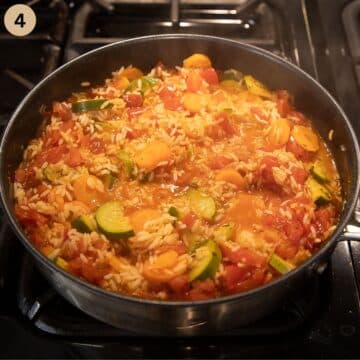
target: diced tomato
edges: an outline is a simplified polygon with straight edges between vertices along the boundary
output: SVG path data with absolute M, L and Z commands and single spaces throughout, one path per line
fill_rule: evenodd
M 66 121 L 71 120 L 72 116 L 72 112 L 71 111 L 66 105 L 59 102 L 54 102 L 53 105 L 53 113 L 57 115 L 64 121 Z
M 15 172 L 15 181 L 19 182 L 20 183 L 24 183 L 26 180 L 27 176 L 27 172 L 26 170 L 22 168 L 18 168 Z
M 98 154 L 104 152 L 105 147 L 104 143 L 102 139 L 95 138 L 90 141 L 89 147 L 90 151 L 94 154 Z
M 165 108 L 173 111 L 177 110 L 181 107 L 181 103 L 180 99 L 176 94 L 174 90 L 170 87 L 165 87 L 160 91 L 159 95 L 164 104 Z
M 294 244 L 298 244 L 301 238 L 303 237 L 304 233 L 304 228 L 302 224 L 299 220 L 293 219 L 292 221 L 285 224 L 283 228 L 284 228 L 285 233 L 290 242 Z
M 243 281 L 237 284 L 235 288 L 235 292 L 242 292 L 250 290 L 260 286 L 264 284 L 265 280 L 265 273 L 263 269 L 255 269 L 255 270 L 251 276 Z
M 191 211 L 187 214 L 186 214 L 182 220 L 182 221 L 186 226 L 189 229 L 191 229 L 197 219 L 197 218 L 196 214 Z
M 87 262 L 82 261 L 80 258 L 76 258 L 76 259 L 69 261 L 69 268 L 71 272 L 86 279 L 87 280 L 92 283 L 97 284 L 102 280 L 105 275 L 109 270 L 106 266 L 94 265 L 90 260 Z
M 187 90 L 190 92 L 196 92 L 200 90 L 202 86 L 202 79 L 199 73 L 195 71 L 190 71 L 186 79 Z
M 309 175 L 308 171 L 305 170 L 305 169 L 298 167 L 293 167 L 291 170 L 293 176 L 296 182 L 302 185 L 304 184 Z
M 45 141 L 44 142 L 46 147 L 48 147 L 57 146 L 59 141 L 61 138 L 61 134 L 59 130 L 52 130 L 54 131 L 50 131 L 45 137 Z
M 64 155 L 67 153 L 67 149 L 66 148 L 64 145 L 58 145 L 60 146 L 53 147 L 47 150 L 45 154 L 45 161 L 47 161 L 49 163 L 54 164 L 58 162 L 63 159 Z
M 231 290 L 235 288 L 238 283 L 245 279 L 247 275 L 249 275 L 250 272 L 252 268 L 248 266 L 239 267 L 235 265 L 225 265 L 224 268 L 224 273 L 223 277 L 224 285 L 227 289 Z
M 225 167 L 233 161 L 229 159 L 224 156 L 220 155 L 214 157 L 209 160 L 209 164 L 210 168 L 216 170 L 221 169 Z
M 280 115 L 280 116 L 285 117 L 288 115 L 292 108 L 291 103 L 291 101 L 289 93 L 285 90 L 281 90 L 277 92 L 277 108 Z
M 75 167 L 80 165 L 85 162 L 84 161 L 78 148 L 70 148 L 68 153 L 64 159 L 66 164 L 71 167 Z
M 218 124 L 222 127 L 226 134 L 231 135 L 232 135 L 236 134 L 237 130 L 234 124 L 230 121 L 227 113 L 226 112 L 222 112 L 218 114 L 217 113 L 216 120 L 220 123 Z
M 203 300 L 213 298 L 216 290 L 216 288 L 213 280 L 209 279 L 205 279 L 207 280 L 200 281 L 196 281 L 192 283 L 193 288 L 190 290 L 188 295 L 191 300 Z
M 174 181 L 174 184 L 178 186 L 185 186 L 190 184 L 194 176 L 190 171 L 186 172 L 182 175 L 175 180 L 177 181 Z
M 125 94 L 123 98 L 126 103 L 128 107 L 133 108 L 137 108 L 142 106 L 143 102 L 143 97 L 139 94 Z
M 131 140 L 134 139 L 141 137 L 144 133 L 144 131 L 136 129 L 131 129 L 131 130 L 127 132 L 126 137 L 127 138 Z
M 264 267 L 266 264 L 266 258 L 263 256 L 250 249 L 244 248 L 240 248 L 236 250 L 232 250 L 225 245 L 221 244 L 220 246 L 223 256 L 227 258 L 231 262 L 235 264 L 242 263 L 246 265 L 257 267 Z
M 265 114 L 264 113 L 261 108 L 255 107 L 251 107 L 250 109 L 251 113 L 258 117 L 262 120 L 268 122 L 269 122 L 269 117 Z
M 333 206 L 326 206 L 328 207 L 319 208 L 319 209 L 315 211 L 315 218 L 314 225 L 316 230 L 318 234 L 323 234 L 328 230 L 332 223 L 332 219 L 333 219 L 335 215 L 335 211 Z
M 81 138 L 80 143 L 81 147 L 84 148 L 88 148 L 90 145 L 91 139 L 90 135 L 86 134 L 88 135 L 85 135 Z
M 170 280 L 169 283 L 170 288 L 176 293 L 183 294 L 189 291 L 189 282 L 188 275 L 180 275 Z
M 288 241 L 283 241 L 277 246 L 275 251 L 281 258 L 288 259 L 292 259 L 296 254 L 299 248 L 299 246 L 295 244 L 293 244 Z
M 262 184 L 270 190 L 279 194 L 282 190 L 279 184 L 276 183 L 272 170 L 274 166 L 275 167 L 281 166 L 279 162 L 275 157 L 271 156 L 267 156 L 262 159 L 259 170 L 259 175 L 262 180 Z
M 296 158 L 302 161 L 310 161 L 313 157 L 315 155 L 310 152 L 305 150 L 302 146 L 297 143 L 293 137 L 294 136 L 290 136 L 289 140 L 286 146 L 286 150 L 289 152 L 292 152 L 295 156 Z
M 34 210 L 25 210 L 18 206 L 15 206 L 15 215 L 16 217 L 23 226 L 29 226 L 33 225 L 38 226 L 42 225 L 48 222 L 48 218 L 43 215 L 39 213 Z
M 70 119 L 71 120 L 64 121 L 60 127 L 60 130 L 63 132 L 69 131 L 68 130 L 73 128 L 75 126 L 75 122 L 74 121 Z
M 214 68 L 206 68 L 201 71 L 201 77 L 210 85 L 217 85 L 219 82 L 218 76 Z

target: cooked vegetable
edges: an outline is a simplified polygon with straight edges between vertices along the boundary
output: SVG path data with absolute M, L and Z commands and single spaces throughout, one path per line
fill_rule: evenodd
M 171 159 L 171 152 L 170 148 L 166 142 L 157 140 L 148 144 L 147 144 L 143 150 L 136 154 L 134 160 L 137 165 L 140 169 L 144 169 L 146 171 L 151 171 L 157 167 L 159 163 L 166 162 Z
M 96 221 L 100 231 L 110 238 L 115 239 L 126 238 L 134 235 L 134 232 L 128 218 L 124 216 L 122 207 L 120 201 L 114 200 L 106 203 L 99 207 L 95 215 Z
M 178 219 L 180 218 L 180 214 L 177 208 L 172 206 L 171 206 L 168 211 L 168 213 L 172 216 L 177 218 Z
M 230 183 L 236 185 L 238 189 L 246 189 L 247 185 L 246 181 L 243 177 L 243 176 L 238 173 L 235 169 L 229 168 L 224 168 L 217 173 L 215 179 L 219 181 L 225 181 Z
M 214 234 L 214 238 L 217 243 L 231 240 L 234 237 L 235 233 L 235 226 L 232 222 L 231 224 L 226 224 L 222 225 L 215 229 Z
M 125 92 L 133 91 L 137 90 L 141 92 L 142 93 L 146 92 L 147 90 L 151 88 L 156 84 L 158 80 L 156 78 L 149 76 L 144 76 L 140 78 L 133 80 L 125 90 Z
M 218 270 L 219 265 L 221 261 L 221 253 L 219 248 L 216 243 L 212 240 L 208 240 L 204 245 L 200 247 L 195 250 L 195 256 L 194 263 L 191 270 L 189 274 L 189 281 L 199 280 L 203 280 L 209 278 L 213 278 Z
M 43 174 L 47 181 L 48 180 L 50 182 L 56 182 L 60 178 L 68 173 L 68 169 L 66 166 L 66 165 L 59 166 L 50 164 L 43 169 Z
M 211 220 L 214 218 L 216 211 L 216 205 L 214 199 L 210 196 L 198 190 L 190 189 L 187 194 L 190 204 L 191 209 L 195 212 L 195 214 L 207 220 Z
M 197 53 L 195 54 L 194 54 L 184 60 L 183 63 L 184 68 L 208 68 L 212 66 L 210 59 L 206 56 L 206 55 Z
M 266 88 L 266 86 L 252 76 L 250 75 L 245 75 L 244 78 L 245 83 L 249 91 L 254 94 L 265 98 L 272 99 L 273 97 L 272 93 Z
M 319 183 L 313 178 L 309 177 L 306 182 L 307 187 L 309 190 L 312 199 L 315 203 L 315 204 L 319 206 L 328 204 L 331 200 L 331 195 L 325 187 Z
M 117 177 L 110 173 L 105 175 L 104 175 L 103 179 L 104 185 L 107 190 L 111 190 L 112 189 L 116 178 Z
M 134 171 L 134 163 L 130 158 L 128 153 L 123 150 L 119 150 L 117 153 L 117 155 L 122 161 L 127 175 L 130 179 L 133 175 Z
M 59 256 L 58 256 L 54 259 L 54 263 L 61 268 L 66 271 L 68 271 L 69 267 L 69 266 L 68 262 L 61 257 Z
M 76 113 L 86 112 L 91 111 L 106 109 L 113 107 L 110 101 L 106 99 L 94 99 L 92 100 L 88 100 L 76 102 L 72 104 L 72 111 Z
M 220 82 L 220 87 L 223 89 L 227 91 L 236 93 L 240 91 L 244 90 L 240 82 L 239 82 L 235 80 L 227 79 L 229 80 L 224 80 Z
M 88 206 L 93 209 L 108 199 L 108 197 L 104 190 L 104 185 L 102 181 L 98 178 L 96 176 L 92 175 L 83 174 L 76 178 L 73 183 L 74 195 L 75 199 L 82 202 Z
M 119 76 L 127 78 L 130 81 L 132 81 L 139 78 L 143 76 L 143 72 L 139 69 L 135 67 L 129 66 L 128 65 L 119 75 Z
M 73 228 L 82 233 L 91 233 L 92 231 L 96 231 L 96 225 L 93 218 L 89 215 L 84 215 L 79 216 L 72 221 L 71 224 Z
M 290 134 L 290 126 L 288 120 L 284 118 L 277 118 L 271 122 L 269 132 L 267 136 L 270 143 L 272 145 L 275 147 L 282 147 L 288 142 Z
M 243 79 L 243 75 L 240 71 L 233 69 L 229 69 L 225 71 L 224 71 L 221 76 L 221 81 L 228 80 L 232 80 L 237 82 L 241 82 Z
M 143 273 L 144 277 L 150 281 L 157 283 L 167 282 L 177 276 L 181 275 L 186 269 L 186 267 L 177 267 L 179 259 L 178 253 L 174 250 L 169 250 L 156 256 L 153 262 L 149 262 L 149 261 L 144 264 Z
M 199 112 L 202 108 L 202 101 L 203 97 L 199 94 L 193 93 L 186 93 L 183 97 L 183 99 L 184 107 L 189 111 L 193 113 L 195 113 Z
M 182 235 L 184 242 L 188 249 L 189 254 L 193 254 L 196 249 L 204 244 L 207 240 L 198 234 L 194 233 L 189 230 L 185 230 L 183 234 Z
M 320 183 L 326 183 L 330 182 L 330 179 L 326 169 L 323 162 L 319 160 L 318 159 L 310 169 L 310 172 L 311 174 L 314 178 L 316 180 Z
M 130 214 L 129 218 L 132 226 L 135 232 L 141 231 L 144 230 L 144 224 L 148 221 L 154 220 L 160 217 L 162 215 L 161 214 L 158 210 L 150 208 L 143 208 L 145 209 L 138 210 Z
M 295 125 L 292 131 L 292 135 L 297 143 L 303 148 L 307 151 L 311 152 L 315 152 L 319 150 L 319 141 L 317 136 L 313 130 L 309 127 L 300 125 Z
M 283 274 L 284 274 L 290 271 L 295 268 L 295 266 L 289 262 L 283 259 L 279 256 L 277 254 L 273 253 L 270 258 L 269 261 L 269 265 L 271 266 L 280 273 Z

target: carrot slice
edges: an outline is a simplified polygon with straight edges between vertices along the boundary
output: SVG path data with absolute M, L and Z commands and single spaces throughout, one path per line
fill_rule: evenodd
M 238 189 L 244 189 L 248 186 L 245 180 L 236 170 L 229 168 L 224 168 L 217 173 L 215 179 L 221 181 L 225 181 L 233 184 L 237 186 Z
M 132 226 L 135 232 L 138 232 L 143 230 L 144 228 L 144 224 L 148 221 L 153 220 L 157 218 L 161 215 L 159 211 L 155 209 L 150 208 L 146 208 L 144 209 L 138 210 L 129 215 L 129 219 Z
M 290 126 L 288 120 L 284 118 L 279 118 L 272 121 L 270 126 L 270 130 L 268 134 L 268 139 L 271 145 L 275 146 L 276 147 L 281 147 L 285 145 L 288 141 L 290 134 Z
M 317 136 L 313 130 L 309 127 L 300 125 L 295 125 L 292 131 L 292 135 L 297 143 L 305 149 L 306 151 L 315 152 L 319 150 L 319 141 Z
M 134 160 L 138 167 L 147 171 L 151 171 L 157 167 L 159 163 L 171 160 L 171 151 L 169 146 L 165 142 L 161 141 L 155 141 L 148 144 L 142 151 L 135 155 Z
M 92 209 L 98 207 L 101 203 L 105 202 L 108 198 L 107 194 L 104 191 L 104 186 L 101 180 L 96 177 L 96 176 L 84 174 L 75 179 L 73 183 L 74 193 L 75 199 L 82 202 Z
M 202 107 L 202 96 L 198 94 L 192 93 L 186 93 L 185 95 L 184 93 L 183 99 L 184 107 L 189 111 L 193 113 L 196 113 L 200 111 Z
M 208 68 L 212 66 L 211 61 L 207 56 L 203 54 L 196 53 L 187 58 L 183 61 L 183 66 L 186 68 Z
M 143 76 L 143 72 L 139 69 L 135 67 L 129 66 L 128 65 L 118 76 L 125 77 L 131 82 L 131 81 L 141 77 Z

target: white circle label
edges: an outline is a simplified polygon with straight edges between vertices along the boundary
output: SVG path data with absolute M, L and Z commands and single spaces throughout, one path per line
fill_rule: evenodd
M 34 30 L 36 23 L 36 16 L 32 8 L 26 5 L 22 4 L 17 4 L 10 7 L 6 12 L 4 16 L 4 24 L 6 28 L 9 33 L 15 36 L 25 36 L 29 34 Z

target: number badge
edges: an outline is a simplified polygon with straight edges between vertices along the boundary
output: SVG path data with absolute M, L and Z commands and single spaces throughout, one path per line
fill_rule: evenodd
M 22 4 L 17 4 L 10 7 L 6 12 L 4 16 L 4 24 L 6 28 L 9 33 L 15 36 L 25 36 L 29 34 L 34 30 L 36 23 L 36 16 L 32 8 L 26 5 Z

